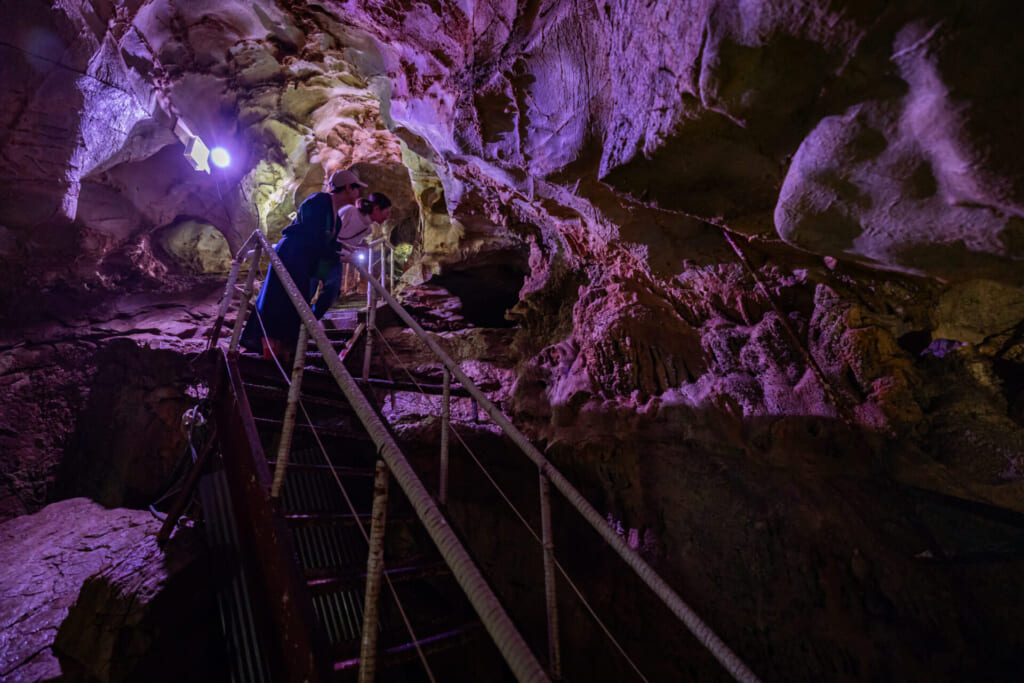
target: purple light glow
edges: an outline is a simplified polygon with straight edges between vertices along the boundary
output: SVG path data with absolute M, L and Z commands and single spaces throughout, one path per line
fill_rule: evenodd
M 225 168 L 230 165 L 231 160 L 230 155 L 223 147 L 216 147 L 210 151 L 210 159 L 213 164 L 221 168 Z

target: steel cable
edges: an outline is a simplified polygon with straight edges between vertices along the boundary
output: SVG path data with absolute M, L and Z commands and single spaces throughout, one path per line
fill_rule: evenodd
M 360 522 L 358 515 L 346 489 L 336 471 L 302 400 L 300 395 L 298 402 L 299 406 L 329 470 L 343 496 L 355 523 L 363 538 L 369 547 L 369 538 L 364 527 Z M 427 675 L 432 683 L 437 683 L 407 614 L 389 576 L 385 573 L 384 578 L 388 585 L 389 590 L 394 600 Z M 272 347 L 268 343 L 267 348 L 286 385 L 290 388 L 291 384 L 290 378 L 279 361 Z M 259 309 L 254 309 L 264 339 L 268 339 Z
M 469 454 L 483 474 L 538 544 L 543 549 L 543 541 L 501 487 L 494 479 L 475 453 L 458 432 L 453 425 L 449 424 L 450 431 L 459 441 Z M 561 564 L 555 559 L 556 567 L 598 625 L 641 680 L 649 681 L 644 675 L 593 609 Z M 382 334 L 378 331 L 379 336 L 411 381 L 423 395 L 427 396 L 408 369 L 401 361 L 397 354 Z

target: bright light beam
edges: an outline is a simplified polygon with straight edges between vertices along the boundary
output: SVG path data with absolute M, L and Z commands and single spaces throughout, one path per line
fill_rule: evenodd
M 231 160 L 230 155 L 223 147 L 216 147 L 210 151 L 210 160 L 215 165 L 221 168 L 225 168 L 230 165 Z

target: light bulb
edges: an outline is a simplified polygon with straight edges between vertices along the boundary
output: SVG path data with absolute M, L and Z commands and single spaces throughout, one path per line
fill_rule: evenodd
M 216 147 L 210 151 L 210 159 L 213 164 L 221 168 L 225 168 L 230 165 L 230 154 L 223 147 Z

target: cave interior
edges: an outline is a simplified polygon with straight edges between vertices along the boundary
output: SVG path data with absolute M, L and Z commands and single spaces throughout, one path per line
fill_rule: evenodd
M 1024 129 L 1024 53 L 1010 0 L 679 0 L 519 1 L 63 0 L 47 3 L 5 1 L 0 33 L 0 387 L 0 681 L 299 680 L 274 605 L 252 608 L 267 670 L 238 673 L 224 619 L 225 561 L 213 519 L 217 470 L 245 479 L 220 412 L 227 358 L 246 373 L 267 372 L 257 357 L 224 353 L 240 308 L 232 303 L 220 329 L 221 302 L 253 273 L 258 291 L 269 259 L 228 280 L 255 231 L 275 244 L 304 201 L 343 168 L 393 203 L 382 230 L 397 259 L 394 290 L 403 307 L 600 518 L 597 527 L 583 520 L 560 489 L 550 501 L 561 653 L 549 646 L 537 467 L 461 388 L 451 399 L 451 472 L 443 513 L 546 676 L 568 680 L 1019 681 L 1024 675 Z M 366 393 L 437 502 L 442 399 L 392 387 Z M 369 365 L 378 376 L 441 386 L 447 370 L 403 320 L 382 308 Z M 530 680 L 489 637 L 459 632 L 461 649 L 431 655 L 439 680 Z M 434 551 L 430 534 L 411 522 L 414 495 L 394 480 L 385 555 Z M 409 604 L 474 621 L 463 590 L 434 576 L 414 579 Z M 711 636 L 700 636 L 610 549 L 618 542 L 681 598 Z M 181 495 L 212 424 L 221 428 L 208 477 Z M 350 412 L 322 410 L 304 418 L 327 432 L 362 428 Z M 336 305 L 323 328 L 353 332 L 359 294 Z M 381 680 L 428 680 L 416 657 L 381 674 Z M 187 506 L 170 542 L 157 541 L 162 520 L 178 498 Z M 248 549 L 235 558 L 255 576 L 274 573 Z M 367 347 L 353 344 L 344 365 L 358 377 Z M 371 503 L 373 448 L 360 494 Z M 309 371 L 309 393 L 331 368 L 322 364 Z M 201 152 L 217 148 L 231 157 L 222 167 Z M 526 511 L 522 525 L 501 498 Z

